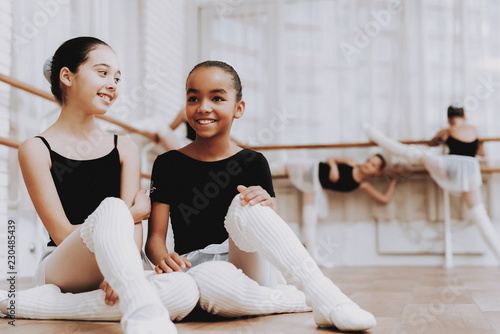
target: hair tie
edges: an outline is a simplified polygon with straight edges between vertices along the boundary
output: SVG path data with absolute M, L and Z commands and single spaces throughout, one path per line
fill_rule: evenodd
M 51 83 L 51 73 L 52 57 L 49 57 L 44 63 L 43 68 L 43 72 L 44 76 L 49 83 Z

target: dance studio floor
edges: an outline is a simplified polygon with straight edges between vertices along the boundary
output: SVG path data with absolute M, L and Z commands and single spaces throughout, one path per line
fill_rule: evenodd
M 447 269 L 436 267 L 364 267 L 360 268 L 337 268 L 324 271 L 331 278 L 356 302 L 376 316 L 378 324 L 370 333 L 391 334 L 411 334 L 415 333 L 438 334 L 487 334 L 500 333 L 500 268 L 483 268 L 471 267 Z M 301 313 L 228 320 L 200 315 L 196 321 L 177 323 L 178 333 L 257 334 L 269 334 L 284 333 L 289 334 L 338 333 L 334 330 L 317 329 L 311 313 Z M 122 333 L 119 323 L 68 321 L 52 321 L 16 320 L 16 327 L 9 326 L 6 319 L 0 319 L 0 333 L 27 333 L 31 334 L 48 333 Z M 29 286 L 28 279 L 18 281 L 18 290 Z M 0 288 L 6 289 L 6 282 L 0 282 Z

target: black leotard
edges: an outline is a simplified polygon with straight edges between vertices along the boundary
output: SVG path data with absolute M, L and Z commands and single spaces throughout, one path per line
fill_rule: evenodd
M 190 125 L 187 121 L 185 122 L 186 126 L 186 138 L 191 139 L 189 140 L 194 141 L 196 138 L 196 132 Z
M 243 149 L 232 156 L 218 161 L 207 162 L 194 159 L 176 150 L 172 150 L 157 157 L 154 163 L 151 180 L 151 190 L 150 194 L 152 202 L 158 202 L 170 205 L 170 217 L 173 230 L 176 253 L 183 254 L 206 247 L 207 245 L 221 243 L 229 237 L 224 225 L 224 219 L 233 198 L 238 194 L 237 185 L 252 186 L 259 185 L 268 192 L 271 197 L 275 197 L 269 166 L 264 156 L 260 153 L 247 149 Z
M 117 147 L 117 134 L 114 137 L 114 149 L 108 154 L 99 158 L 88 160 L 76 160 L 67 158 L 53 151 L 45 138 L 38 136 L 44 143 L 49 150 L 51 159 L 51 167 L 50 171 L 62 205 L 66 216 L 72 225 L 77 225 L 83 223 L 86 218 L 97 208 L 101 201 L 108 197 L 120 197 L 121 175 L 121 167 L 119 153 Z M 56 246 L 51 237 L 48 246 Z
M 464 142 L 456 139 L 450 135 L 447 139 L 445 143 L 449 148 L 449 154 L 467 156 L 474 157 L 476 156 L 479 144 L 479 140 L 477 139 L 471 142 Z
M 334 183 L 329 179 L 330 167 L 327 163 L 320 162 L 319 167 L 319 178 L 321 185 L 324 189 L 328 189 L 336 191 L 345 192 L 349 192 L 354 190 L 358 188 L 360 183 L 354 180 L 353 175 L 353 167 L 349 165 L 341 163 L 337 164 L 339 172 L 339 177 L 338 181 Z

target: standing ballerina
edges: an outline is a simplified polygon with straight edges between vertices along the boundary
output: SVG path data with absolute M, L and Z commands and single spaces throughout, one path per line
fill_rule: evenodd
M 471 213 L 472 220 L 476 223 L 485 240 L 500 262 L 500 239 L 489 217 L 482 199 L 481 190 L 482 181 L 479 163 L 475 157 L 477 155 L 484 156 L 484 148 L 478 137 L 477 129 L 473 126 L 466 123 L 464 112 L 463 108 L 451 106 L 448 109 L 448 119 L 449 127 L 439 131 L 431 141 L 431 146 L 446 144 L 449 148 L 449 155 L 440 155 L 432 154 L 426 150 L 402 144 L 385 136 L 384 134 L 368 125 L 364 125 L 365 131 L 369 138 L 385 149 L 408 159 L 412 163 L 416 163 L 424 166 L 440 187 L 453 193 L 461 193 Z

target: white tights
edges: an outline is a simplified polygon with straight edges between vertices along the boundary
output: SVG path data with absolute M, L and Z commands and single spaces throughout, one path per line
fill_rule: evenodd
M 123 316 L 119 306 L 120 300 L 112 307 L 105 304 L 105 292 L 100 289 L 81 293 L 63 293 L 55 284 L 47 284 L 41 286 L 16 292 L 15 313 L 16 318 L 35 319 L 92 320 L 97 321 L 119 321 Z M 159 275 L 151 271 L 146 271 L 145 277 L 151 285 L 170 315 L 171 320 L 181 320 L 191 312 L 198 302 L 199 294 L 195 281 L 187 274 L 180 272 Z M 7 295 L 6 291 L 0 291 L 0 301 L 7 300 Z M 178 296 L 182 290 L 182 299 Z
M 373 315 L 363 310 L 345 295 L 324 275 L 289 227 L 271 208 L 258 205 L 252 206 L 248 205 L 242 206 L 238 194 L 230 206 L 225 221 L 225 225 L 230 237 L 239 249 L 250 254 L 257 252 L 278 269 L 287 281 L 302 290 L 312 307 L 315 320 L 319 327 L 329 327 L 334 326 L 342 330 L 366 330 L 377 324 Z M 194 277 L 200 290 L 200 305 L 210 312 L 228 316 L 306 311 L 303 295 L 291 286 L 278 285 L 272 289 L 260 286 L 254 281 L 250 279 L 230 263 L 208 262 L 191 269 L 189 273 Z

